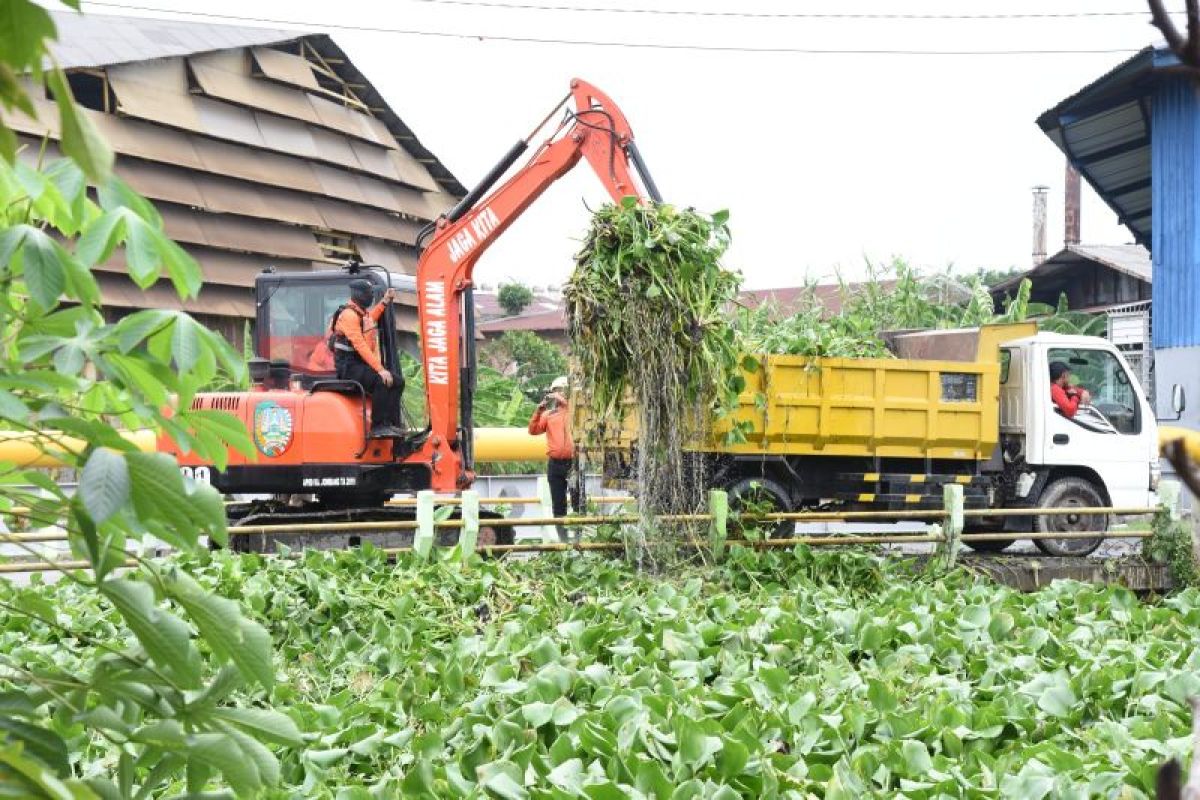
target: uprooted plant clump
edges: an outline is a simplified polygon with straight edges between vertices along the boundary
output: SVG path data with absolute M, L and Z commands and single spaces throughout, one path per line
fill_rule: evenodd
M 618 420 L 632 406 L 638 429 L 636 479 L 642 521 L 638 553 L 646 555 L 645 531 L 656 530 L 651 519 L 661 514 L 686 513 L 700 506 L 702 485 L 696 460 L 685 458 L 684 443 L 702 433 L 716 410 L 730 406 L 741 390 L 736 339 L 725 315 L 737 296 L 741 275 L 721 267 L 720 260 L 730 241 L 725 211 L 710 216 L 665 205 L 641 205 L 630 199 L 618 206 L 607 206 L 596 213 L 565 292 L 572 352 L 579 369 L 583 396 L 597 419 Z

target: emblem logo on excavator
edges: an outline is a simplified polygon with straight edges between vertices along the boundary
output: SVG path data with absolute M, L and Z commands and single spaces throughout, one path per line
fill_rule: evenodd
M 292 443 L 294 426 L 291 411 L 274 401 L 264 401 L 255 406 L 252 436 L 259 451 L 269 457 L 276 457 L 284 453 Z

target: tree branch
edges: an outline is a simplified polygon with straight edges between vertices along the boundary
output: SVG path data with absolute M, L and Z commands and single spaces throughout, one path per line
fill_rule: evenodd
M 1168 14 L 1163 4 L 1163 0 L 1148 0 L 1153 25 L 1162 33 L 1171 50 L 1182 57 L 1185 41 Z

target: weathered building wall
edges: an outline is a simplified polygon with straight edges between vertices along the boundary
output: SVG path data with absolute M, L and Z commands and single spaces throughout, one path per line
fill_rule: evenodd
M 253 276 L 267 266 L 289 271 L 325 268 L 353 258 L 411 275 L 417 262 L 416 236 L 422 226 L 452 206 L 463 187 L 425 150 L 325 35 L 295 38 L 279 32 L 233 29 L 241 42 L 260 37 L 264 44 L 117 63 L 89 63 L 119 49 L 95 43 L 133 35 L 116 25 L 164 25 L 159 21 L 93 16 L 84 27 L 74 18 L 63 25 L 63 60 L 84 111 L 117 153 L 115 173 L 158 206 L 167 232 L 198 260 L 206 282 L 198 299 L 182 302 L 166 287 L 140 292 L 126 276 L 121 252 L 97 268 L 105 304 L 116 313 L 144 307 L 182 308 L 200 316 L 240 345 L 245 320 L 254 318 Z M 11 120 L 32 158 L 49 138 L 49 156 L 55 155 L 56 117 L 48 100 L 40 100 L 38 121 L 15 115 Z M 185 35 L 213 42 L 213 27 L 225 35 L 228 27 L 167 23 Z

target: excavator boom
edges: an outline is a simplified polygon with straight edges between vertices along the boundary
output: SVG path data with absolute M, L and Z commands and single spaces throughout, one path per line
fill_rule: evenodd
M 615 203 L 629 196 L 657 201 L 662 199 L 642 160 L 626 118 L 609 97 L 586 81 L 572 80 L 570 93 L 549 116 L 566 104 L 571 104 L 561 125 L 514 174 L 492 191 L 492 186 L 524 155 L 534 134 L 518 142 L 466 197 L 437 222 L 417 266 L 418 309 L 430 431 L 417 458 L 431 465 L 431 487 L 438 491 L 456 491 L 472 482 L 471 399 L 474 377 L 474 342 L 470 335 L 473 310 L 469 301 L 474 266 L 479 256 L 551 185 L 583 159 L 591 166 Z

